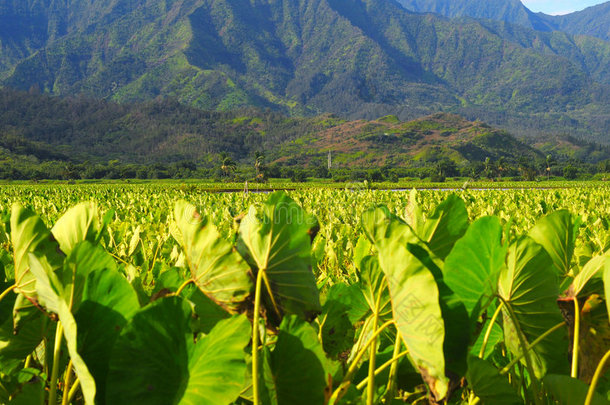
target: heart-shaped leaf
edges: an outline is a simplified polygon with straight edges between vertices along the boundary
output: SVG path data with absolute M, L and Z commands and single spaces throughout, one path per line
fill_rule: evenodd
M 457 295 L 465 305 L 471 319 L 475 321 L 491 302 L 497 292 L 498 279 L 505 262 L 507 247 L 502 244 L 502 227 L 497 217 L 485 217 L 477 220 L 469 227 L 464 237 L 457 241 L 453 249 L 446 259 L 444 269 L 444 279 L 447 284 Z
M 539 220 L 536 224 L 529 232 L 529 236 L 540 245 L 542 245 L 553 261 L 556 270 L 561 276 L 567 276 L 572 272 L 570 267 L 579 225 L 578 221 L 574 222 L 569 211 L 565 210 L 559 210 L 548 215 Z
M 524 403 L 509 382 L 507 378 L 500 375 L 498 369 L 489 362 L 474 356 L 469 356 L 468 361 L 468 371 L 466 377 L 469 385 L 477 396 L 481 399 L 483 404 L 498 405 L 516 405 Z
M 210 223 L 197 212 L 194 206 L 180 200 L 175 207 L 175 220 L 180 233 L 179 238 L 185 253 L 185 257 L 194 280 L 203 293 L 220 305 L 229 310 L 235 312 L 240 308 L 249 295 L 252 288 L 252 280 L 249 274 L 250 269 L 247 264 L 233 248 L 231 244 L 222 238 L 214 225 Z
M 263 403 L 275 405 L 289 404 L 300 405 L 324 404 L 324 393 L 326 386 L 326 379 L 325 368 L 327 361 L 316 332 L 311 325 L 293 315 L 284 318 L 281 324 L 277 342 L 272 352 L 265 351 L 264 379 L 266 388 L 263 393 Z
M 394 317 L 401 335 L 409 351 L 409 355 L 427 383 L 438 402 L 447 396 L 450 381 L 445 372 L 445 357 L 443 347 L 445 336 L 445 327 L 439 299 L 439 288 L 431 271 L 408 250 L 409 241 L 418 242 L 419 240 L 409 226 L 391 214 L 387 208 L 381 207 L 364 212 L 362 219 L 363 228 L 379 252 L 379 261 L 388 281 Z
M 61 266 L 63 259 L 63 255 L 59 248 L 58 244 L 39 216 L 27 209 L 17 204 L 12 206 L 11 217 L 11 241 L 13 246 L 14 268 L 16 291 L 21 293 L 30 298 L 35 299 L 36 295 L 36 280 L 30 271 L 29 254 L 35 252 L 40 261 L 47 262 L 47 267 L 53 270 Z
M 271 315 L 278 320 L 285 314 L 295 314 L 310 320 L 321 311 L 319 294 L 311 267 L 311 240 L 317 230 L 318 224 L 314 216 L 309 215 L 295 202 L 282 192 L 277 192 L 270 195 L 267 201 L 258 209 L 252 206 L 240 225 L 238 247 L 243 256 L 247 258 L 257 272 L 263 272 L 265 299 Z
M 190 305 L 180 297 L 169 297 L 158 300 L 136 313 L 117 339 L 110 361 L 106 398 L 108 404 L 187 404 L 220 405 L 232 403 L 238 396 L 243 387 L 246 373 L 245 349 L 250 339 L 250 325 L 246 317 L 242 315 L 220 321 L 207 336 L 195 343 L 189 326 L 192 313 Z
M 78 243 L 86 240 L 94 244 L 101 230 L 101 222 L 97 206 L 93 203 L 81 203 L 71 208 L 57 220 L 51 231 L 58 243 L 63 253 L 67 255 L 73 250 Z
M 139 308 L 138 298 L 134 290 L 124 277 L 116 270 L 111 267 L 92 271 L 87 275 L 82 292 L 82 298 L 78 310 L 75 314 L 75 318 L 78 329 L 78 351 L 87 365 L 96 382 L 97 390 L 96 402 L 105 403 L 105 396 L 106 380 L 111 352 L 115 342 L 123 328 Z
M 420 229 L 415 230 L 418 236 L 427 243 L 431 251 L 441 259 L 445 259 L 452 249 L 454 244 L 464 235 L 468 227 L 468 214 L 464 202 L 456 194 L 452 194 L 439 205 L 438 205 L 430 216 L 426 218 Z
M 547 390 L 554 399 L 561 405 L 565 405 L 584 404 L 586 399 L 589 387 L 587 384 L 579 380 L 566 375 L 559 375 L 549 374 L 544 379 L 544 383 Z M 600 394 L 596 392 L 591 403 L 593 405 L 610 405 L 610 402 Z
M 516 318 L 512 318 L 506 307 L 503 309 L 505 341 L 507 346 L 512 353 L 516 355 L 520 354 L 522 350 L 518 334 L 520 330 L 527 344 L 531 343 L 543 334 L 564 320 L 557 305 L 558 290 L 558 276 L 551 259 L 542 247 L 529 237 L 523 237 L 511 245 L 508 255 L 507 264 L 500 277 L 499 284 L 499 294 L 510 307 Z M 538 378 L 542 378 L 547 372 L 567 372 L 567 338 L 565 329 L 559 329 L 547 337 L 530 350 L 534 371 Z

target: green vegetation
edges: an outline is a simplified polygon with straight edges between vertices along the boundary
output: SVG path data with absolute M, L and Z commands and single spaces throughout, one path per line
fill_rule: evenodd
M 224 0 L 167 1 L 144 3 L 122 1 L 68 5 L 28 0 L 8 3 L 0 15 L 0 86 L 61 95 L 86 95 L 124 103 L 171 97 L 183 104 L 207 110 L 229 111 L 250 106 L 275 109 L 292 116 L 309 116 L 323 112 L 339 113 L 342 117 L 371 119 L 391 113 L 404 121 L 445 110 L 498 125 L 516 135 L 571 134 L 600 142 L 608 132 L 608 99 L 610 44 L 596 38 L 573 37 L 562 32 L 542 32 L 489 20 L 449 20 L 444 17 L 409 13 L 394 1 L 331 0 L 235 2 Z M 511 4 L 486 1 L 485 5 L 510 9 Z M 607 26 L 607 19 L 602 18 L 597 30 Z
M 610 40 L 610 33 L 607 28 L 610 15 L 610 6 L 607 2 L 588 8 L 584 10 L 563 15 L 549 15 L 541 13 L 535 13 L 530 10 L 519 0 L 490 0 L 483 3 L 473 0 L 398 0 L 406 9 L 419 12 L 434 12 L 450 17 L 467 17 L 496 20 L 518 25 L 539 31 L 561 31 L 576 35 L 597 37 L 606 41 Z
M 348 121 L 329 115 L 306 118 L 290 118 L 279 113 L 252 109 L 229 112 L 211 112 L 185 106 L 173 100 L 160 100 L 139 104 L 119 104 L 83 98 L 57 98 L 0 89 L 0 179 L 8 180 L 146 179 L 183 179 L 192 178 L 234 182 L 253 181 L 262 182 L 272 178 L 285 178 L 300 182 L 312 177 L 338 181 L 397 181 L 405 177 L 432 178 L 436 181 L 456 177 L 479 179 L 533 179 L 549 176 L 587 179 L 597 174 L 601 180 L 610 170 L 610 148 L 571 137 L 545 137 L 530 145 L 484 123 L 468 121 L 456 115 L 440 113 L 404 123 L 395 117 L 385 117 L 372 121 Z M 549 154 L 554 158 L 548 173 L 546 158 Z M 227 157 L 234 163 L 230 168 L 222 163 Z M 332 161 L 328 171 L 328 152 Z
M 0 188 L 1 295 L 0 302 L 0 403 L 76 403 L 345 404 L 351 403 L 544 404 L 607 404 L 610 382 L 603 372 L 608 350 L 608 254 L 610 234 L 606 187 L 549 190 L 479 190 L 402 192 L 309 190 L 269 194 L 201 193 L 193 186 L 17 186 Z

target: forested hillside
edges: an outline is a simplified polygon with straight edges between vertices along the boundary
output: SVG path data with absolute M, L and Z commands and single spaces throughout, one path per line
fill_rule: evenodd
M 501 21 L 540 31 L 561 31 L 576 35 L 585 35 L 597 37 L 604 40 L 610 40 L 610 2 L 603 3 L 583 10 L 563 15 L 550 15 L 533 12 L 523 5 L 520 0 L 488 0 L 484 1 L 476 0 L 396 0 L 405 8 L 412 11 L 437 13 L 449 17 L 468 17 Z
M 226 112 L 204 111 L 166 98 L 143 103 L 117 103 L 80 97 L 59 98 L 10 90 L 0 90 L 0 178 L 37 178 L 75 176 L 94 178 L 107 176 L 134 177 L 141 170 L 141 176 L 188 176 L 201 168 L 205 176 L 219 172 L 225 158 L 235 163 L 236 167 L 252 167 L 257 153 L 263 155 L 263 164 L 278 168 L 315 170 L 326 168 L 328 151 L 332 156 L 333 168 L 350 171 L 362 169 L 401 168 L 414 175 L 425 174 L 441 164 L 470 175 L 469 169 L 481 171 L 485 161 L 501 162 L 505 165 L 544 165 L 548 153 L 558 162 L 578 164 L 596 164 L 610 158 L 610 148 L 578 140 L 572 137 L 539 139 L 536 144 L 528 144 L 506 132 L 479 121 L 468 121 L 456 115 L 439 113 L 411 121 L 401 121 L 397 116 L 386 116 L 371 120 L 348 120 L 329 114 L 306 118 L 290 117 L 277 112 L 248 109 Z M 322 169 L 321 175 L 329 175 Z
M 0 12 L 1 73 L 4 86 L 63 95 L 80 94 L 122 102 L 143 101 L 169 96 L 182 103 L 206 110 L 229 110 L 246 107 L 270 108 L 294 116 L 309 116 L 331 112 L 349 119 L 372 119 L 392 113 L 404 121 L 440 111 L 453 112 L 492 123 L 519 135 L 568 134 L 603 141 L 610 127 L 610 74 L 610 44 L 602 40 L 536 31 L 518 26 L 469 19 L 449 20 L 440 16 L 413 14 L 393 0 L 261 0 L 213 0 L 155 1 L 109 0 L 89 2 L 38 0 L 14 0 L 4 3 Z

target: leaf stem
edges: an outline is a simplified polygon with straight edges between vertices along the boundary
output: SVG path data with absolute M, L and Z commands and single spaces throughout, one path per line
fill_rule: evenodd
M 486 348 L 492 331 L 494 325 L 498 317 L 501 312 L 502 307 L 504 306 L 504 302 L 502 301 L 501 300 L 490 321 L 490 323 L 486 331 L 482 345 L 479 354 L 479 358 L 483 358 L 485 353 Z
M 388 379 L 389 379 L 386 391 L 386 403 L 390 403 L 392 398 L 396 395 L 395 391 L 398 368 L 398 360 L 408 354 L 408 350 L 400 353 L 400 350 L 402 343 L 401 337 L 399 332 L 397 330 L 396 338 L 394 346 L 393 357 L 389 362 L 391 362 L 391 367 Z M 377 370 L 380 372 L 388 365 L 388 361 Z
M 79 378 L 77 378 L 74 383 L 69 392 L 68 399 L 67 404 L 68 402 L 68 404 L 72 402 L 76 394 L 78 389 L 80 386 L 80 382 Z
M 571 374 L 571 378 L 578 378 L 579 347 L 580 329 L 580 310 L 579 306 L 578 297 L 574 297 L 574 320 L 573 343 Z
M 358 354 L 357 354 L 345 375 L 341 383 L 338 388 L 334 391 L 327 405 L 332 405 L 338 402 L 345 394 L 351 383 L 351 380 L 358 369 L 358 365 L 360 361 L 365 354 L 368 348 L 377 337 L 380 334 L 389 326 L 395 324 L 395 321 L 393 319 L 386 322 L 379 327 L 374 335 L 370 337 L 368 341 L 363 346 Z
M 253 318 L 252 341 L 252 375 L 253 401 L 254 405 L 260 405 L 259 378 L 259 359 L 258 355 L 259 335 L 259 323 L 260 307 L 262 291 L 262 283 L 264 271 L 259 269 L 256 280 L 255 301 Z
M 69 394 L 69 390 L 71 382 L 72 372 L 72 359 L 70 359 L 69 363 L 66 369 L 64 380 L 64 386 L 62 398 L 62 405 L 67 405 L 68 403 Z
M 388 367 L 390 366 L 390 365 L 394 367 L 401 358 L 405 357 L 409 353 L 407 349 L 404 351 L 399 353 L 395 355 L 389 360 L 375 370 L 375 376 L 379 375 L 382 372 Z M 369 377 L 367 377 L 359 383 L 356 387 L 360 390 L 367 384 L 368 378 Z M 390 371 L 390 375 L 391 373 L 393 371 Z
M 153 258 L 152 263 L 149 269 L 149 271 L 151 271 L 153 270 L 157 260 L 158 254 L 159 252 L 161 247 L 165 244 L 166 240 L 164 239 L 158 242 Z
M 16 284 L 9 287 L 0 294 L 0 302 L 11 292 L 17 288 L 17 286 Z
M 29 368 L 31 364 L 32 360 L 32 354 L 29 354 L 26 358 L 24 365 L 24 369 Z
M 556 325 L 541 335 L 535 340 L 531 344 L 527 345 L 527 353 L 543 340 L 551 334 L 566 324 L 562 322 Z M 514 358 L 511 362 L 500 371 L 500 375 L 504 375 L 508 373 L 512 368 L 516 364 L 525 356 L 525 352 L 523 351 L 519 355 Z
M 542 405 L 540 398 L 540 392 L 537 379 L 534 371 L 533 366 L 528 347 L 526 343 L 525 337 L 522 330 L 517 317 L 512 307 L 501 297 L 500 298 L 504 303 L 509 315 L 512 320 L 516 330 L 522 352 L 524 356 L 526 364 L 527 369 L 530 376 L 532 387 L 534 391 L 534 402 L 538 405 Z
M 56 405 L 57 385 L 57 381 L 59 370 L 60 356 L 61 346 L 63 335 L 63 327 L 60 321 L 57 322 L 53 358 L 53 363 L 51 375 L 50 387 L 48 405 Z
M 366 405 L 373 405 L 375 390 L 375 378 L 376 358 L 377 340 L 376 333 L 379 320 L 379 312 L 380 302 L 382 294 L 380 292 L 376 299 L 373 317 L 373 338 L 369 352 L 369 367 L 368 374 L 367 397 Z M 385 277 L 383 278 L 382 285 L 385 281 Z
M 591 405 L 593 400 L 597 385 L 603 373 L 605 366 L 607 362 L 610 358 L 610 349 L 604 356 L 599 363 L 597 367 L 590 386 L 587 395 L 584 405 Z
M 178 289 L 175 294 L 177 296 L 179 296 L 182 292 L 189 284 L 194 283 L 195 283 L 195 280 L 191 278 L 191 279 L 186 280 Z

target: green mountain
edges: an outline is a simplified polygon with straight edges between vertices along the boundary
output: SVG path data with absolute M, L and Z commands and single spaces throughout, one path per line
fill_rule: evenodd
M 225 111 L 250 106 L 272 109 L 298 117 L 329 112 L 351 119 L 371 119 L 391 113 L 405 120 L 441 111 L 459 113 L 471 119 L 482 119 L 518 134 L 567 133 L 603 141 L 610 127 L 610 43 L 590 37 L 575 37 L 559 32 L 545 33 L 500 22 L 467 19 L 449 20 L 444 17 L 411 13 L 392 0 L 95 0 L 13 0 L 3 3 L 0 10 L 0 78 L 4 86 L 61 95 L 81 94 L 121 102 L 147 101 L 162 95 L 201 109 Z
M 541 13 L 534 13 L 522 4 L 520 0 L 396 0 L 407 10 L 423 13 L 436 13 L 450 18 L 463 17 L 501 21 L 540 31 L 561 31 L 576 35 L 585 35 L 597 37 L 604 40 L 610 40 L 610 2 L 603 3 L 577 12 L 559 16 L 554 16 Z
M 546 15 L 533 12 L 523 5 L 520 0 L 487 0 L 483 1 L 477 0 L 397 0 L 402 6 L 408 10 L 423 13 L 436 13 L 450 18 L 461 17 L 470 17 L 480 19 L 488 19 L 507 22 L 524 27 L 536 30 L 545 31 L 553 31 L 553 25 L 551 20 Z
M 606 2 L 586 9 L 581 11 L 561 16 L 552 16 L 551 20 L 555 28 L 570 33 L 594 36 L 606 40 L 610 40 L 610 2 Z

